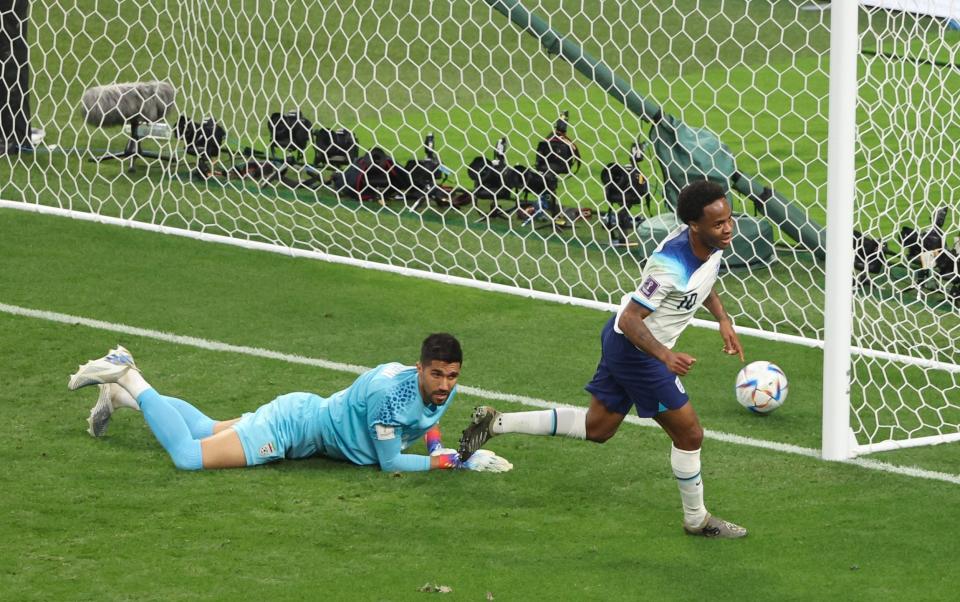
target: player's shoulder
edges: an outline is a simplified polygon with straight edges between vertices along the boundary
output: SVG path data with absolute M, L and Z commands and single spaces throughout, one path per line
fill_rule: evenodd
M 653 257 L 666 258 L 679 258 L 684 255 L 690 244 L 689 227 L 685 225 L 681 225 L 676 229 L 669 233 L 662 241 L 653 254 Z
M 710 266 L 714 272 L 719 272 L 720 267 L 723 261 L 723 249 L 715 249 L 711 254 L 705 264 Z
M 380 365 L 373 369 L 369 385 L 369 390 L 382 391 L 390 395 L 400 395 L 410 391 L 411 386 L 414 394 L 416 391 L 417 371 L 415 366 L 409 366 L 395 362 Z
M 689 235 L 685 226 L 668 235 L 660 244 L 647 260 L 646 269 L 659 272 L 676 273 L 684 272 L 685 259 L 684 254 L 685 248 L 689 246 Z
M 683 225 L 668 235 L 648 260 L 650 269 L 675 275 L 684 281 L 705 264 L 694 254 L 690 245 L 689 230 L 688 226 Z
M 390 362 L 377 366 L 374 370 L 378 378 L 386 380 L 402 378 L 407 375 L 412 371 L 415 372 L 416 370 L 415 366 L 410 366 L 397 362 Z
M 374 385 L 382 399 L 377 410 L 375 421 L 384 424 L 402 424 L 411 406 L 422 405 L 419 394 L 416 367 L 396 363 L 382 365 L 377 367 L 378 374 Z

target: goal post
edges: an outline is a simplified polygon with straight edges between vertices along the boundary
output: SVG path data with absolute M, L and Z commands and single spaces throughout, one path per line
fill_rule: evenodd
M 738 229 L 718 285 L 728 311 L 742 332 L 823 349 L 823 457 L 833 458 L 960 439 L 960 253 L 956 240 L 960 220 L 960 176 L 954 151 L 960 136 L 960 84 L 955 77 L 960 36 L 943 16 L 907 12 L 887 2 L 837 3 L 676 0 L 456 0 L 449 2 L 385 0 L 169 2 L 29 0 L 29 120 L 46 138 L 0 156 L 0 197 L 4 205 L 243 245 L 607 310 L 636 285 L 643 261 L 677 222 L 670 202 L 688 179 L 709 177 L 728 187 Z M 716 327 L 705 311 L 696 324 Z M 6 25 L 15 15 L 0 8 Z
M 855 190 L 856 110 L 857 88 L 858 5 L 852 2 L 831 3 L 827 196 L 827 238 L 825 276 L 825 309 L 823 387 L 822 454 L 825 459 L 841 460 L 851 457 L 850 414 L 850 383 L 854 251 L 852 242 Z

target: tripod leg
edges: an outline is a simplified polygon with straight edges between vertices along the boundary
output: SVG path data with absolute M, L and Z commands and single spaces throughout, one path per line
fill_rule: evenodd
M 501 210 L 498 205 L 496 200 L 491 200 L 491 207 L 489 211 L 485 213 L 482 213 L 482 217 L 478 220 L 477 219 L 477 223 L 486 221 L 487 222 L 493 219 L 499 218 L 508 219 L 508 215 Z
M 133 172 L 136 168 L 135 162 L 137 157 L 140 153 L 141 149 L 141 141 L 136 138 L 131 138 L 124 153 L 128 157 L 129 161 L 127 172 Z

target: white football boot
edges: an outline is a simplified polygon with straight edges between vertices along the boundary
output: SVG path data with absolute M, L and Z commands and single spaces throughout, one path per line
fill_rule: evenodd
M 129 351 L 119 345 L 114 349 L 110 350 L 107 355 L 101 358 L 89 361 L 85 364 L 79 367 L 77 372 L 71 376 L 67 387 L 72 390 L 95 384 L 114 383 L 130 369 L 138 370 Z
M 133 397 L 120 385 L 112 383 L 98 385 L 99 395 L 97 402 L 91 409 L 88 419 L 88 433 L 93 437 L 100 437 L 105 434 L 113 412 L 121 408 L 126 407 L 139 411 L 139 405 Z
M 708 514 L 701 525 L 696 527 L 690 527 L 684 524 L 684 528 L 685 532 L 691 535 L 722 539 L 733 539 L 747 536 L 747 530 L 740 526 L 730 522 Z

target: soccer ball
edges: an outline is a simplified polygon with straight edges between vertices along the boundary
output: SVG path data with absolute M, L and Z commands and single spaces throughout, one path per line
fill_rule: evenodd
M 739 403 L 753 412 L 764 414 L 772 412 L 783 404 L 787 396 L 788 384 L 785 374 L 777 365 L 766 361 L 755 361 L 742 368 L 737 375 L 735 392 Z

